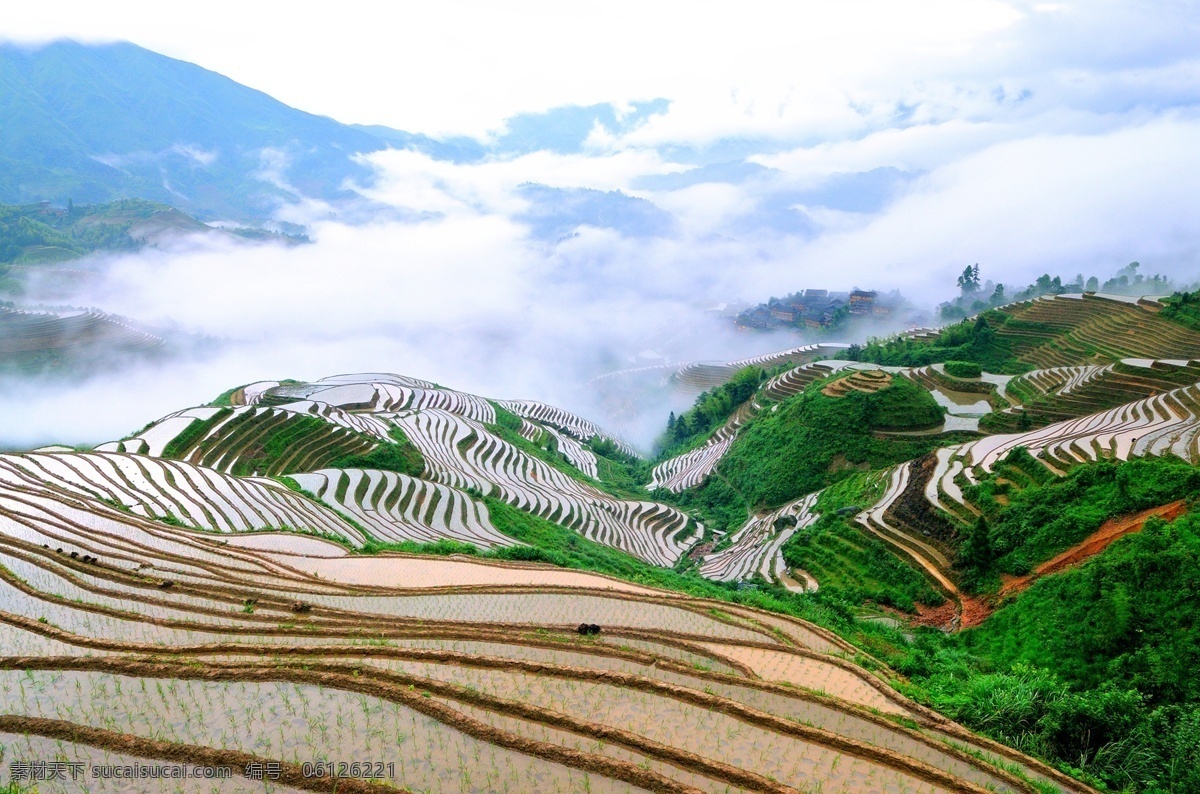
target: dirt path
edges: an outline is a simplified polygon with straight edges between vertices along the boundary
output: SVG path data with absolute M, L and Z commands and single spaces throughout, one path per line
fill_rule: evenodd
M 1042 576 L 1058 572 L 1078 564 L 1101 552 L 1120 537 L 1140 531 L 1147 519 L 1157 516 L 1169 521 L 1174 519 L 1186 512 L 1186 504 L 1183 499 L 1126 516 L 1112 519 L 1106 522 L 1095 532 L 1083 541 L 1038 566 L 1029 575 L 1006 579 L 997 595 L 1001 598 L 1021 592 Z
M 983 623 L 994 611 L 996 605 L 1006 597 L 1022 592 L 1040 577 L 1059 572 L 1080 563 L 1101 552 L 1120 537 L 1140 531 L 1147 519 L 1157 516 L 1170 521 L 1187 511 L 1184 499 L 1142 511 L 1138 513 L 1109 520 L 1085 540 L 1037 566 L 1030 574 L 1020 577 L 1003 576 L 1002 587 L 996 595 L 978 598 L 958 593 L 957 598 L 935 608 L 919 604 L 917 617 L 905 616 L 909 622 L 950 631 L 975 627 Z

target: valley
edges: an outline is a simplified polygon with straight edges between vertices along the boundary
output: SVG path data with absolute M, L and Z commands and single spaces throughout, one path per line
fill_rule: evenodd
M 0 553 L 4 744 L 25 753 L 54 740 L 71 759 L 132 755 L 236 766 L 270 762 L 278 790 L 444 790 L 440 770 L 457 769 L 456 790 L 811 790 L 1087 792 L 1106 775 L 1096 744 L 1082 746 L 1085 770 L 1067 764 L 1061 747 L 1013 736 L 975 718 L 930 653 L 964 666 L 1046 588 L 1084 574 L 1170 518 L 1182 528 L 1199 488 L 1198 332 L 1161 317 L 1164 304 L 1067 295 L 1002 307 L 1003 314 L 854 347 L 819 344 L 677 375 L 706 387 L 692 411 L 673 418 L 660 461 L 652 461 L 587 419 L 539 402 L 483 398 L 406 375 L 373 373 L 245 384 L 88 451 L 51 447 L 0 456 Z M 371 758 L 403 765 L 395 779 L 351 782 L 303 774 L 304 762 Z M 1095 531 L 1139 510 L 1140 536 L 1099 538 Z M 116 692 L 139 692 L 144 709 L 99 707 Z M 1056 503 L 1061 518 L 1037 524 L 1021 517 Z M 977 417 L 970 431 L 952 421 L 964 402 Z M 388 749 L 395 734 L 413 751 L 397 756 Z M 1195 703 L 1184 690 L 1161 702 Z
M 1040 2 L 671 4 L 344 4 L 331 8 L 66 2 L 0 13 L 0 794 L 204 794 L 345 793 L 1200 794 L 1200 219 L 1200 77 L 1195 4 Z

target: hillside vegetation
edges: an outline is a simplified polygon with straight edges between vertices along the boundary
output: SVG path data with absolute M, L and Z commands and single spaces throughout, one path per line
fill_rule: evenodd
M 129 228 L 138 220 L 170 208 L 163 205 L 138 201 L 91 207 L 72 207 L 70 211 L 57 212 L 44 205 L 0 206 L 0 263 L 32 264 L 65 260 L 98 250 L 133 249 L 137 243 L 128 234 Z M 124 210 L 125 217 L 119 217 L 113 210 Z
M 982 625 L 955 638 L 926 638 L 900 667 L 912 673 L 937 709 L 1016 748 L 1075 767 L 1115 790 L 1186 792 L 1200 790 L 1200 687 L 1195 672 L 1200 663 L 1200 625 L 1195 618 L 1200 579 L 1200 516 L 1188 515 L 1168 524 L 1152 518 L 1140 533 L 1125 537 L 1082 566 L 1041 579 Z M 1086 509 L 1086 496 L 1062 497 L 1071 511 Z
M 980 589 L 996 589 L 1000 573 L 1016 576 L 1028 574 L 1036 564 L 1085 539 L 1110 517 L 1126 515 L 1200 494 L 1200 468 L 1167 457 L 1121 463 L 1101 462 L 1076 468 L 1062 478 L 1054 478 L 1017 489 L 1008 478 L 996 474 L 964 492 L 982 514 L 964 537 L 959 560 L 965 583 Z M 1028 470 L 1033 462 L 1023 449 L 1010 454 L 1008 462 L 1020 465 L 1022 457 L 1029 460 L 1020 468 Z
M 1200 331 L 1200 292 L 1180 292 L 1165 300 L 1165 308 L 1160 312 L 1161 316 L 1192 330 Z
M 883 429 L 913 429 L 938 425 L 943 413 L 929 393 L 906 379 L 896 377 L 888 387 L 872 394 L 854 390 L 842 397 L 831 397 L 821 393 L 822 383 L 815 384 L 802 393 L 779 404 L 778 409 L 760 414 L 736 439 L 719 468 L 722 477 L 754 507 L 776 506 L 806 493 L 813 492 L 859 468 L 874 469 L 918 456 L 945 440 L 916 437 L 879 438 L 874 432 Z
M 703 392 L 696 399 L 692 408 L 676 417 L 674 413 L 670 415 L 665 433 L 659 440 L 659 458 L 664 459 L 696 445 L 724 423 L 734 412 L 751 398 L 767 377 L 767 373 L 759 367 L 745 367 L 737 372 L 730 381 Z
M 1012 316 L 1000 310 L 990 310 L 976 318 L 964 320 L 944 328 L 932 339 L 916 339 L 903 336 L 884 341 L 873 341 L 864 346 L 852 346 L 847 357 L 856 360 L 890 366 L 918 367 L 940 362 L 953 361 L 975 363 L 987 371 L 1005 374 L 1018 374 L 1033 367 L 1013 360 L 1013 349 L 1010 342 L 996 333 L 996 329 L 1003 327 L 1012 320 Z
M 1145 793 L 1196 790 L 1200 640 L 1195 615 L 1200 566 L 1200 371 L 1200 334 L 1186 326 L 1192 298 L 1162 303 L 1059 296 L 1015 305 L 940 331 L 918 331 L 851 351 L 832 345 L 687 370 L 707 391 L 668 428 L 663 459 L 652 464 L 584 417 L 535 401 L 491 400 L 408 376 L 379 373 L 245 384 L 211 404 L 183 409 L 92 452 L 52 451 L 0 456 L 0 496 L 20 529 L 0 535 L 0 581 L 33 617 L 0 619 L 24 656 L 0 659 L 26 678 L 50 672 L 28 632 L 109 654 L 77 661 L 91 672 L 186 680 L 297 683 L 335 700 L 351 693 L 414 709 L 430 721 L 391 725 L 417 747 L 459 747 L 454 729 L 484 743 L 483 753 L 446 751 L 401 781 L 409 788 L 433 788 L 428 770 L 461 769 L 474 780 L 513 782 L 507 752 L 558 764 L 657 791 L 710 786 L 781 792 L 832 779 L 839 790 L 906 790 L 918 779 L 944 790 L 1088 794 L 1096 789 Z M 360 739 L 374 752 L 376 703 L 358 724 L 339 706 L 320 719 L 338 746 Z M 7 706 L 24 721 L 0 729 L 51 737 L 45 704 L 22 697 Z M 198 649 L 187 631 L 238 636 L 238 663 Z M 592 779 L 538 780 L 524 788 L 591 791 Z M 207 719 L 185 724 L 190 747 L 211 745 Z M 229 707 L 208 689 L 183 703 L 225 714 Z M 7 309 L 33 332 L 51 320 Z M 254 743 L 256 752 L 294 760 L 283 747 Z M 53 711 L 69 728 L 92 712 Z M 930 707 L 1001 744 L 975 735 L 925 708 Z M 89 736 L 85 745 L 112 746 L 108 734 Z M 157 649 L 153 670 L 141 666 L 147 649 Z
M 57 208 L 45 203 L 21 205 L 0 205 L 0 278 L 6 274 L 8 264 L 27 266 L 63 262 L 93 253 L 133 250 L 185 234 L 216 233 L 215 229 L 168 205 L 140 199 L 122 199 L 102 204 L 76 204 L 68 199 L 63 208 Z M 293 243 L 307 240 L 302 236 L 287 236 L 250 228 L 237 228 L 220 231 L 247 239 L 274 239 Z
M 863 532 L 853 521 L 853 516 L 863 506 L 878 500 L 883 479 L 877 474 L 853 474 L 823 491 L 814 509 L 821 515 L 816 522 L 798 530 L 782 547 L 782 556 L 788 565 L 801 569 L 816 577 L 821 586 L 820 597 L 831 602 L 858 605 L 867 602 L 888 606 L 910 613 L 914 612 L 917 602 L 933 606 L 941 605 L 945 599 L 922 575 L 891 552 L 886 543 Z

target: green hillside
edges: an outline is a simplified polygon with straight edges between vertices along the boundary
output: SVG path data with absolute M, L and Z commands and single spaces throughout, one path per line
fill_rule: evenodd
M 208 227 L 166 205 L 138 199 L 129 199 L 98 205 L 76 205 L 72 202 L 67 208 L 57 209 L 45 204 L 21 205 L 0 205 L 0 264 L 30 265 L 63 261 L 98 251 L 131 250 L 137 248 L 149 233 L 170 227 L 182 232 L 203 231 Z M 141 234 L 130 234 L 141 224 Z
M 1044 758 L 1104 791 L 1187 792 L 1200 790 L 1200 692 L 1193 672 L 1200 666 L 1200 624 L 1196 620 L 1200 559 L 1200 518 L 1192 511 L 1200 496 L 1200 339 L 1194 294 L 1180 293 L 1161 301 L 1087 295 L 1054 296 L 1007 305 L 941 329 L 878 340 L 849 349 L 848 361 L 817 362 L 765 381 L 760 373 L 709 391 L 667 431 L 656 472 L 698 471 L 677 488 L 654 495 L 690 509 L 717 530 L 701 573 L 723 575 L 717 560 L 747 542 L 778 549 L 778 564 L 795 579 L 820 585 L 804 597 L 835 614 L 866 614 L 877 627 L 850 629 L 855 642 L 908 677 L 907 692 L 946 715 L 1022 751 Z M 736 427 L 725 426 L 723 447 L 691 431 L 713 427 L 739 404 L 748 405 Z M 769 556 L 728 576 L 767 587 Z M 973 405 L 975 432 L 963 418 L 937 429 L 944 410 L 964 416 Z M 1013 433 L 992 457 L 989 433 Z M 1148 512 L 1184 515 L 1168 524 Z
M 169 58 L 127 43 L 91 45 L 62 40 L 40 47 L 0 44 L 0 198 L 0 202 L 22 204 L 40 201 L 95 203 L 136 196 L 171 204 L 202 217 L 263 218 L 292 193 L 287 184 L 307 195 L 333 199 L 342 195 L 345 179 L 367 177 L 369 170 L 351 161 L 351 154 L 384 149 L 388 144 L 374 134 L 288 107 L 264 94 L 192 64 Z M 265 149 L 285 164 L 278 178 L 262 177 Z
M 1041 579 L 978 627 L 950 637 L 925 634 L 896 661 L 939 710 L 1012 746 L 1081 770 L 1114 790 L 1187 792 L 1200 790 L 1200 693 L 1195 672 L 1200 662 L 1200 624 L 1196 619 L 1200 562 L 1200 516 L 1191 513 L 1168 524 L 1152 518 L 1140 533 L 1125 537 L 1083 565 Z M 1047 509 L 1093 523 L 1124 513 L 1130 506 L 1118 503 L 1115 485 L 1107 501 L 1095 502 L 1098 486 L 1059 489 Z M 1110 473 L 1106 463 L 1074 478 L 1084 482 L 1126 480 L 1141 489 L 1157 487 L 1151 472 L 1130 462 Z M 1184 480 L 1166 496 L 1200 497 L 1196 467 L 1185 467 Z M 1028 512 L 1022 507 L 1008 518 L 1015 521 Z
M 928 392 L 904 379 L 894 379 L 890 386 L 872 394 L 853 390 L 841 398 L 823 394 L 824 382 L 819 382 L 757 419 L 736 440 L 719 469 L 724 478 L 755 507 L 777 506 L 789 500 L 819 489 L 855 471 L 873 469 L 917 457 L 945 440 L 911 436 L 882 438 L 875 433 L 882 429 L 917 429 L 938 424 L 943 414 Z

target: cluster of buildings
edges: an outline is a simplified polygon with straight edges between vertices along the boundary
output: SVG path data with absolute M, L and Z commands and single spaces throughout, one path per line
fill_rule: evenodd
M 874 291 L 856 289 L 848 292 L 832 292 L 822 289 L 806 289 L 781 298 L 770 298 L 767 302 L 741 312 L 737 317 L 736 323 L 740 328 L 755 329 L 799 328 L 820 329 L 834 328 L 851 319 L 869 317 L 888 318 L 899 305 L 899 297 L 893 300 L 891 295 L 881 297 Z

